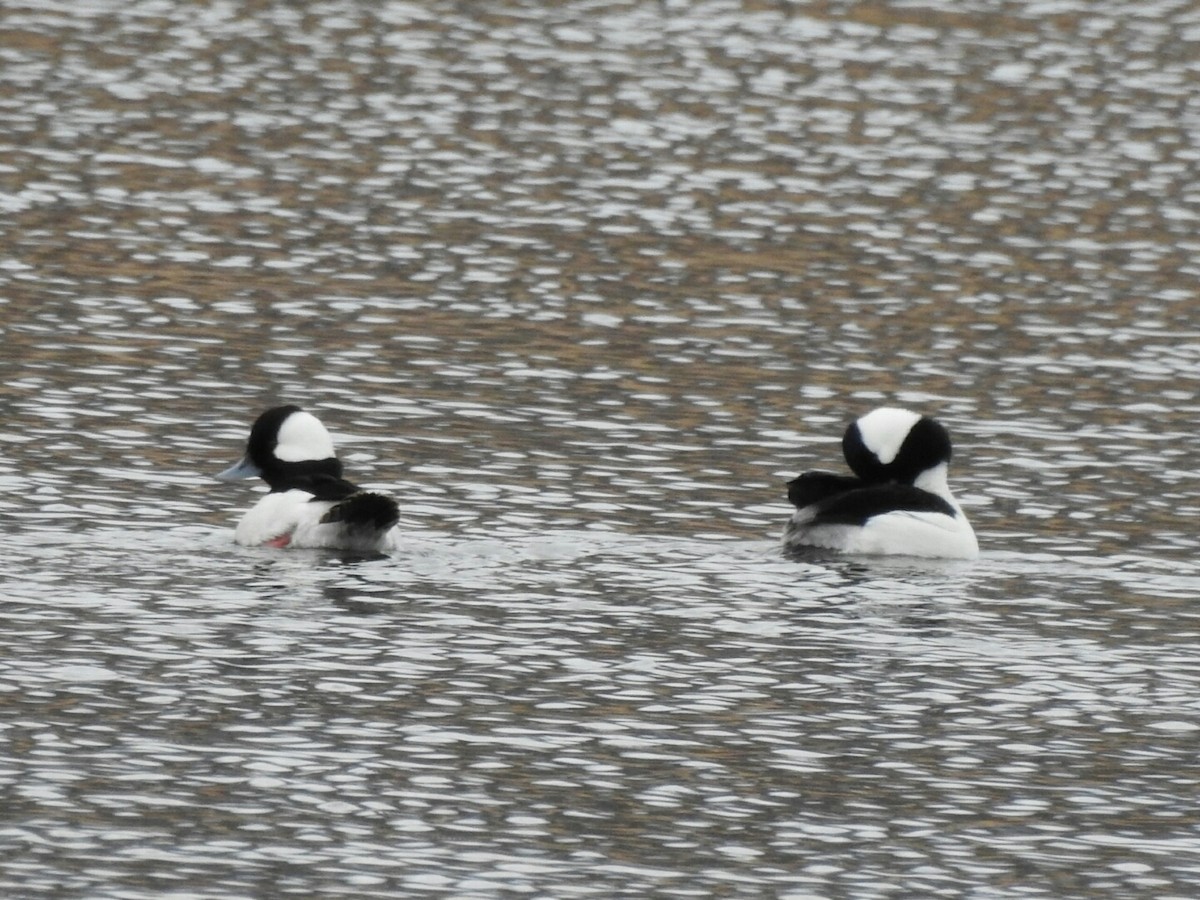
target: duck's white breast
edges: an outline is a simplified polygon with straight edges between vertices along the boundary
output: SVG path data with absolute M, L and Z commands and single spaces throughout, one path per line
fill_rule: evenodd
M 235 540 L 243 546 L 257 546 L 289 536 L 289 544 L 296 546 L 305 546 L 297 541 L 297 537 L 316 526 L 327 511 L 334 505 L 330 502 L 313 502 L 311 493 L 297 489 L 268 493 L 243 516 L 236 529 Z
M 832 549 L 852 554 L 899 555 L 939 558 L 972 559 L 978 557 L 978 543 L 973 530 L 961 512 L 952 517 L 943 513 L 915 511 L 893 511 L 873 517 L 862 525 L 830 524 L 811 526 L 807 524 L 812 514 L 805 515 L 805 510 L 797 510 L 784 537 L 788 547 L 808 546 Z

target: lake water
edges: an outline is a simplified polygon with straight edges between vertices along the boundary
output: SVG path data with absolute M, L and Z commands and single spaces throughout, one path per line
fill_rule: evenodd
M 462 897 L 1192 897 L 1200 893 L 1200 563 L 1198 470 L 1200 21 L 1190 3 L 967 2 L 945 5 L 750 2 L 219 3 L 38 1 L 0 10 L 0 612 L 0 895 L 23 898 Z M 939 415 L 957 440 L 951 480 L 981 540 L 975 563 L 782 556 L 786 480 L 805 468 L 837 468 L 844 424 L 883 402 Z M 237 548 L 231 527 L 258 494 L 210 477 L 238 457 L 253 417 L 278 401 L 303 404 L 331 427 L 351 478 L 401 499 L 403 546 L 379 559 Z

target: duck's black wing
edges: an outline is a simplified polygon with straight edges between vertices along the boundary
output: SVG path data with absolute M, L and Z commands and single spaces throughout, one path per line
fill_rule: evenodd
M 351 531 L 380 532 L 389 530 L 399 522 L 399 508 L 395 500 L 383 494 L 360 490 L 346 497 L 331 508 L 321 519 L 321 523 L 343 523 Z
M 856 477 L 818 471 L 811 471 L 802 474 L 787 483 L 789 501 L 800 510 L 846 493 L 864 487 L 866 483 Z
M 342 478 L 322 473 L 318 473 L 290 479 L 286 483 L 286 489 L 298 489 L 306 491 L 313 495 L 311 502 L 343 500 L 361 491 L 359 487 Z
M 907 484 L 888 483 L 884 484 L 867 484 L 839 494 L 832 494 L 817 502 L 807 523 L 810 527 L 821 525 L 862 525 L 875 516 L 892 512 L 909 512 L 940 513 L 952 517 L 957 514 L 949 502 L 934 494 Z
M 321 519 L 321 523 L 343 523 L 351 530 L 386 531 L 399 522 L 399 508 L 395 500 L 385 494 L 364 490 L 342 478 L 323 475 L 313 475 L 297 486 L 313 494 L 312 502 L 322 501 L 335 503 Z

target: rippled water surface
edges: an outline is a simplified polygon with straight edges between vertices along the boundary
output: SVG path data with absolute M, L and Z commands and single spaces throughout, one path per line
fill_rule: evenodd
M 0 10 L 0 611 L 0 895 L 18 897 L 1070 897 L 1194 897 L 1200 890 L 1200 592 L 1197 422 L 1200 21 L 1189 3 L 611 3 L 38 3 Z M 846 420 L 886 401 L 940 415 L 957 439 L 952 478 L 984 553 L 972 564 L 782 556 L 785 480 L 804 468 L 836 466 Z M 317 412 L 334 434 L 351 477 L 402 499 L 402 548 L 378 560 L 236 548 L 231 526 L 257 494 L 210 478 L 235 458 L 257 412 L 285 400 Z

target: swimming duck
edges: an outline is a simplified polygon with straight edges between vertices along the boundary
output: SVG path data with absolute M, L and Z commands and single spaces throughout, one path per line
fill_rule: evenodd
M 952 448 L 948 431 L 934 419 L 904 409 L 883 406 L 858 419 L 847 428 L 842 441 L 843 453 L 853 476 L 817 471 L 807 472 L 788 483 L 788 497 L 796 509 L 785 528 L 784 548 L 817 547 L 857 554 L 882 554 L 967 559 L 978 556 L 978 543 L 973 530 L 948 487 L 947 476 Z
M 399 519 L 398 503 L 384 494 L 363 490 L 342 478 L 343 469 L 328 431 L 316 417 L 293 405 L 277 406 L 261 414 L 252 427 L 244 458 L 216 476 L 224 481 L 260 476 L 271 490 L 241 518 L 235 532 L 235 541 L 245 546 L 343 549 L 366 553 L 380 552 L 394 547 L 393 530 Z

